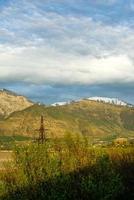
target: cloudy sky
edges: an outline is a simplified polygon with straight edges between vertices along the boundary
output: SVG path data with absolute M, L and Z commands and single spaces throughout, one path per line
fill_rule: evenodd
M 82 97 L 98 96 L 117 97 L 134 104 L 134 0 L 37 0 L 0 0 L 0 88 L 6 88 L 27 96 L 33 100 L 48 103 L 78 99 Z

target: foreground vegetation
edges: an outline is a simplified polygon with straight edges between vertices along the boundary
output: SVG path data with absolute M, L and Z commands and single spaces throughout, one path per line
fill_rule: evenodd
M 106 148 L 90 147 L 86 137 L 80 137 L 74 138 L 69 135 L 63 140 L 47 141 L 44 145 L 32 144 L 26 146 L 16 147 L 14 151 L 14 161 L 10 163 L 6 166 L 6 171 L 1 174 L 1 200 L 14 200 L 18 199 L 23 200 L 45 200 L 43 199 L 52 200 L 84 200 L 88 199 L 93 200 L 130 200 L 134 199 L 134 147 L 112 147 Z

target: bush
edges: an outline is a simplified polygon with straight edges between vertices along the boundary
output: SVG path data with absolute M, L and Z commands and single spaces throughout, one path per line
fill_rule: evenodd
M 128 149 L 116 149 L 118 148 L 111 149 L 95 148 L 89 147 L 87 139 L 79 137 L 75 138 L 68 136 L 63 140 L 49 141 L 42 145 L 33 144 L 15 149 L 14 158 L 10 172 L 4 175 L 2 180 L 4 184 L 5 193 L 1 199 L 4 200 L 14 200 L 18 199 L 23 200 L 45 200 L 43 199 L 52 200 L 84 200 L 88 199 L 93 200 L 100 200 L 133 199 L 133 193 L 134 191 L 132 186 L 130 187 L 131 180 L 133 176 L 132 172 L 134 168 L 133 149 L 128 154 Z M 126 176 L 130 168 L 130 173 L 128 177 Z

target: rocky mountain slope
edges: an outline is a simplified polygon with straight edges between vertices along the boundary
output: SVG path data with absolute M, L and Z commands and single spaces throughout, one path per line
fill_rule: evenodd
M 18 95 L 15 93 L 5 89 L 1 89 L 0 92 L 0 117 L 2 118 L 7 116 L 13 112 L 15 111 L 19 111 L 24 109 L 34 104 L 26 98 L 26 97 Z

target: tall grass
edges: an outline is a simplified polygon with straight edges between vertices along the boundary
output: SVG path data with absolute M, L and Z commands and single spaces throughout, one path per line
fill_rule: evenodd
M 1 200 L 14 200 L 18 199 L 23 200 L 74 200 L 82 200 L 112 200 L 121 199 L 128 200 L 134 199 L 134 149 L 129 147 L 125 148 L 94 148 L 89 146 L 88 141 L 86 137 L 79 137 L 75 138 L 70 135 L 67 135 L 64 140 L 59 140 L 49 141 L 42 145 L 32 144 L 28 146 L 18 147 L 14 149 L 14 161 L 10 165 L 10 170 L 8 167 L 8 173 L 3 174 L 1 179 L 3 184 L 3 193 L 1 196 Z

